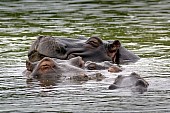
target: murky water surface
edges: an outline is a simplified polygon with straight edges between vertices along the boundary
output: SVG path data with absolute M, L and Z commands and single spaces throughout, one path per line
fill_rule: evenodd
M 40 0 L 1 0 L 0 5 L 0 65 L 0 112 L 10 112 L 14 113 L 23 112 L 66 112 L 142 112 L 160 112 L 170 112 L 170 59 L 170 0 L 147 0 L 143 1 L 127 0 L 105 0 L 101 1 L 85 0 L 50 0 L 46 1 Z M 137 72 L 149 82 L 149 86 L 148 91 L 143 94 L 137 94 L 126 90 L 118 89 L 113 91 L 107 89 L 108 87 L 113 81 L 108 79 L 101 81 L 89 81 L 82 84 L 64 85 L 60 84 L 55 86 L 52 88 L 41 87 L 38 83 L 28 84 L 26 82 L 26 78 L 21 75 L 25 68 L 25 61 L 27 58 L 27 52 L 33 40 L 35 40 L 38 35 L 49 35 L 59 37 L 68 37 L 75 38 L 81 35 L 87 37 L 94 35 L 97 35 L 106 40 L 111 39 L 119 39 L 125 47 L 141 57 L 141 60 L 135 63 L 121 65 L 125 70 L 121 73 L 127 75 L 132 72 Z M 111 78 L 115 78 L 119 73 L 113 74 Z

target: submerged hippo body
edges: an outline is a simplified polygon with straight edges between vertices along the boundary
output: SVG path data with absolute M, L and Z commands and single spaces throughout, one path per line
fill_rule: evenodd
M 27 78 L 27 80 L 37 79 L 38 80 L 43 84 L 46 85 L 55 85 L 55 82 L 63 82 L 66 80 L 86 81 L 89 80 L 101 80 L 105 77 L 102 74 L 98 73 L 90 73 L 92 74 L 87 73 L 84 69 L 84 62 L 81 57 L 78 57 L 72 58 L 68 60 L 62 60 L 54 58 L 46 57 L 45 56 L 42 60 L 35 62 L 31 63 L 33 62 L 27 61 L 26 64 L 26 68 L 27 68 L 23 73 Z
M 114 90 L 112 89 L 123 88 L 130 88 L 133 90 L 131 91 L 138 92 L 142 93 L 146 91 L 147 91 L 147 89 L 148 85 L 149 85 L 147 81 L 146 81 L 137 74 L 133 72 L 134 73 L 132 73 L 128 76 L 119 75 L 115 80 L 114 83 L 109 86 L 109 90 L 110 89 Z
M 29 50 L 28 55 L 29 61 L 33 62 L 38 61 L 45 57 L 49 57 L 54 58 L 65 60 L 75 57 L 80 56 L 82 57 L 84 61 L 90 61 L 97 62 L 108 61 L 112 61 L 115 63 L 120 63 L 126 61 L 136 62 L 139 58 L 138 56 L 129 51 L 121 45 L 119 41 L 118 40 L 112 41 L 102 41 L 100 38 L 96 37 L 92 37 L 88 39 L 84 38 L 75 39 L 67 38 L 57 38 L 45 36 L 39 36 L 32 45 Z

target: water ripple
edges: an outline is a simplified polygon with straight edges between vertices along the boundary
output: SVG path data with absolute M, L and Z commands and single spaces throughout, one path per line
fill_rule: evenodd
M 51 0 L 46 1 L 42 0 L 15 0 L 11 1 L 1 1 L 0 4 L 0 53 L 0 101 L 0 112 L 80 112 L 142 112 L 170 112 L 169 105 L 170 95 L 169 80 L 170 74 L 169 68 L 170 66 L 169 38 L 170 12 L 169 7 L 170 3 L 169 0 L 129 1 L 124 1 L 116 0 L 112 1 L 108 0 L 103 1 L 83 0 L 57 0 L 59 1 Z M 140 56 L 142 58 L 137 63 L 121 65 L 125 69 L 122 73 L 114 74 L 101 82 L 91 81 L 81 84 L 58 84 L 52 87 L 41 87 L 39 82 L 27 83 L 22 74 L 25 68 L 25 61 L 27 58 L 27 52 L 33 40 L 35 40 L 38 35 L 50 35 L 60 37 L 72 37 L 74 38 L 80 35 L 88 37 L 95 35 L 99 35 L 102 39 L 109 40 L 117 39 L 121 40 L 122 45 Z M 115 77 L 119 74 L 123 74 L 127 75 L 132 72 L 137 72 L 149 82 L 148 92 L 141 94 L 137 94 L 127 90 L 118 89 L 116 90 L 108 90 L 108 86 L 112 83 Z

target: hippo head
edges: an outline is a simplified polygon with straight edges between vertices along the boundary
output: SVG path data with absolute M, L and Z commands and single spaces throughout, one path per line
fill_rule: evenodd
M 100 38 L 96 37 L 91 37 L 88 39 L 84 38 L 79 39 L 63 38 L 57 38 L 45 36 L 39 36 L 35 42 L 32 45 L 29 50 L 28 55 L 29 61 L 33 62 L 38 61 L 45 57 L 49 57 L 54 58 L 65 60 L 75 57 L 79 56 L 83 58 L 84 61 L 92 61 L 97 62 L 108 61 L 112 61 L 115 63 L 119 63 L 119 60 L 138 59 L 138 57 L 121 46 L 121 44 L 118 40 L 112 41 L 102 41 Z
M 56 75 L 54 76 L 60 77 L 62 73 L 66 73 L 70 71 L 71 69 L 74 72 L 78 72 L 83 70 L 84 69 L 80 69 L 84 67 L 84 62 L 81 57 L 78 57 L 72 58 L 68 60 L 62 60 L 54 58 L 46 57 L 45 56 L 42 60 L 35 62 L 33 62 L 33 63 L 27 60 L 26 63 L 27 72 L 28 71 L 30 72 L 25 75 L 29 78 L 30 77 L 37 78 L 41 78 L 47 76 Z
M 22 73 L 27 77 L 27 81 L 38 80 L 39 80 L 42 86 L 42 84 L 45 86 L 50 85 L 54 85 L 57 83 L 58 83 L 70 80 L 76 81 L 76 83 L 78 82 L 90 80 L 101 80 L 105 77 L 101 74 L 97 73 L 91 73 L 88 71 L 84 70 L 85 65 L 84 62 L 81 57 L 75 57 L 68 60 L 62 60 L 54 58 L 46 57 L 45 57 L 39 61 L 35 62 L 26 61 L 26 67 L 27 69 Z
M 147 91 L 147 89 L 148 85 L 149 85 L 147 81 L 146 81 L 137 74 L 135 72 L 131 73 L 129 76 L 124 76 L 120 75 L 115 79 L 114 83 L 109 86 L 109 90 L 110 89 L 114 90 L 112 89 L 123 88 L 131 88 L 132 91 L 137 92 L 143 93 L 143 92 Z
M 56 77 L 60 77 L 61 71 L 59 67 L 58 68 L 58 64 L 54 61 L 54 59 L 48 57 L 44 57 L 42 60 L 35 62 L 26 61 L 26 65 L 27 71 L 31 72 L 26 75 L 28 78 L 38 78 L 49 77 L 50 79 L 51 75 L 55 75 Z

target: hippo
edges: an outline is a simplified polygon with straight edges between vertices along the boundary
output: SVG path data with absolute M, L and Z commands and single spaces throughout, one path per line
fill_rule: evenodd
M 122 46 L 119 40 L 113 40 L 108 41 L 100 39 L 99 37 L 93 36 L 89 38 L 79 38 L 75 39 L 69 38 L 57 38 L 49 36 L 39 36 L 33 43 L 30 48 L 28 52 L 28 57 L 29 61 L 34 62 L 39 61 L 45 57 L 55 58 L 63 60 L 67 60 L 71 58 L 79 56 L 82 57 L 85 62 L 88 61 L 99 62 L 108 61 L 112 61 L 112 62 L 117 64 L 122 63 L 127 61 L 130 62 L 135 62 L 141 58 Z
M 95 72 L 91 72 L 93 71 L 87 72 L 84 68 L 84 62 L 81 57 L 75 57 L 68 60 L 62 60 L 54 58 L 46 57 L 45 57 L 39 61 L 35 62 L 30 62 L 28 59 L 26 62 L 26 67 L 27 69 L 23 72 L 23 76 L 24 74 L 29 82 L 30 81 L 34 79 L 40 80 L 39 81 L 46 86 L 47 85 L 55 85 L 55 83 L 59 82 L 63 82 L 69 80 L 76 81 L 98 80 L 96 81 L 101 80 L 105 78 L 101 73 Z
M 109 61 L 99 62 L 101 63 L 96 62 L 88 61 L 85 63 L 85 69 L 92 70 L 109 70 L 107 71 L 112 73 L 115 72 L 113 73 L 119 72 L 123 71 L 122 70 L 119 66 L 115 65 Z
M 141 77 L 136 73 L 135 72 L 131 73 L 129 76 L 117 75 L 119 76 L 115 79 L 114 83 L 109 86 L 110 91 L 111 90 L 119 88 L 132 88 L 130 89 L 134 92 L 137 92 L 142 93 L 147 91 L 147 87 L 149 86 L 148 82 Z

